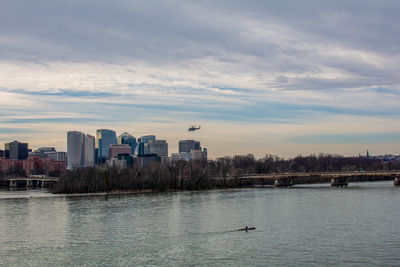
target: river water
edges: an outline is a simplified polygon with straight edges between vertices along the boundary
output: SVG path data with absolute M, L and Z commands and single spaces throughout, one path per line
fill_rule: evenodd
M 0 191 L 0 266 L 141 266 L 145 265 L 162 266 L 310 266 L 400 266 L 400 189 L 393 186 L 392 182 L 353 183 L 349 188 L 331 188 L 327 185 L 299 186 L 288 189 L 262 188 L 184 192 L 135 194 L 104 196 L 55 196 L 41 190 L 19 191 Z M 246 225 L 256 227 L 255 231 L 236 231 Z

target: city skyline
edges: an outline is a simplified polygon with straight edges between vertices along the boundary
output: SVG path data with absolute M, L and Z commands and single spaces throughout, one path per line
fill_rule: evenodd
M 129 1 L 114 3 L 107 1 L 80 1 L 56 2 L 48 0 L 30 1 L 17 1 L 5 0 L 0 11 L 0 146 L 15 140 L 29 143 L 30 147 L 54 147 L 59 151 L 67 151 L 66 132 L 75 130 L 96 136 L 96 129 L 112 129 L 119 135 L 126 132 L 138 137 L 153 134 L 169 143 L 169 152 L 178 151 L 178 140 L 200 140 L 209 150 L 209 157 L 253 153 L 257 158 L 269 154 L 291 157 L 319 152 L 355 156 L 368 150 L 371 154 L 400 153 L 400 85 L 400 52 L 398 48 L 400 9 L 399 1 L 337 1 L 330 3 L 319 1 L 244 2 L 238 1 L 168 1 Z M 198 132 L 188 132 L 187 128 L 194 124 L 203 126 Z

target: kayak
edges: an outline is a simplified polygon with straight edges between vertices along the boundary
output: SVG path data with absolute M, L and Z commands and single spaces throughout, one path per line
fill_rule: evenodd
M 246 228 L 239 229 L 238 231 L 243 231 L 250 230 L 254 230 L 257 228 L 253 227 L 249 227 L 249 228 L 246 229 Z

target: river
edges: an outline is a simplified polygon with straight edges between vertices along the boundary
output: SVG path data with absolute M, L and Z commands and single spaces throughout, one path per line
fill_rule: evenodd
M 323 266 L 400 266 L 400 188 L 394 187 L 392 182 L 352 183 L 348 188 L 331 188 L 327 185 L 297 186 L 293 188 L 262 188 L 134 194 L 104 196 L 55 196 L 42 190 L 18 191 L 0 190 L 0 266 L 135 266 L 139 265 L 168 266 Z M 254 231 L 236 231 L 246 225 L 257 227 Z

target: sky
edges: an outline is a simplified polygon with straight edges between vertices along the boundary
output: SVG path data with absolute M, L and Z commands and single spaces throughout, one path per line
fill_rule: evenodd
M 136 137 L 152 134 L 169 142 L 169 153 L 178 151 L 178 140 L 193 139 L 201 141 L 202 146 L 208 148 L 209 157 L 253 153 L 257 158 L 269 154 L 287 157 L 317 153 L 328 153 L 352 156 L 369 150 L 370 154 L 400 153 L 400 1 L 352 0 L 341 1 L 289 0 L 281 1 L 259 0 L 245 1 L 225 0 L 169 1 L 103 0 L 2 0 L 0 4 L 0 145 L 15 140 L 29 143 L 30 148 L 53 146 L 62 151 L 66 151 L 66 133 L 71 129 L 94 135 L 97 129 L 113 129 L 119 134 L 128 132 Z M 202 125 L 201 130 L 194 132 L 186 131 L 192 125 Z

